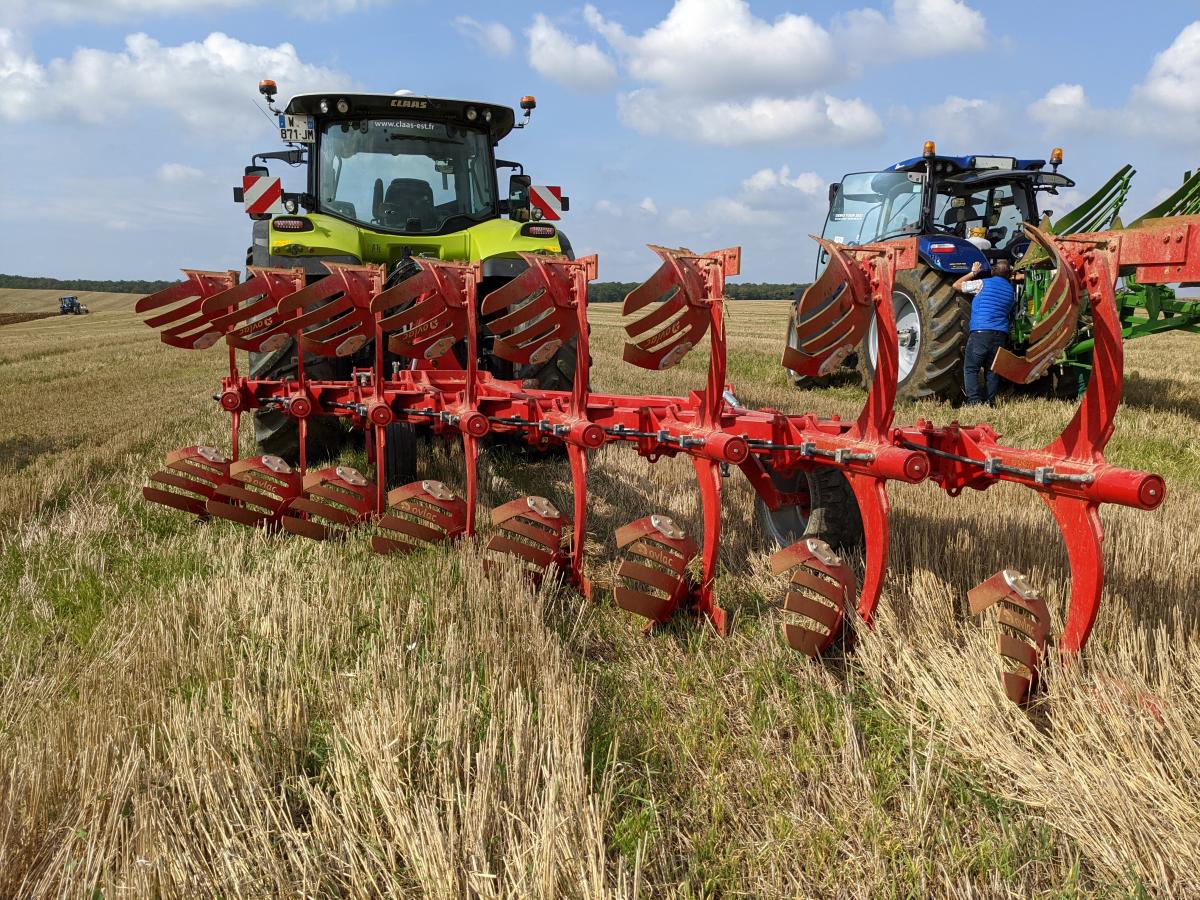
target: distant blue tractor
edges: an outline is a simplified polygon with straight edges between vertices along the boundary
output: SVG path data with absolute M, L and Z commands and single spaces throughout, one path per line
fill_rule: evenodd
M 1019 260 L 1031 244 L 1021 228 L 1027 222 L 1036 224 L 1051 211 L 1038 209 L 1037 196 L 1075 185 L 1072 180 L 1056 172 L 1062 158 L 1061 149 L 1052 152 L 1049 172 L 1046 161 L 1000 156 L 938 156 L 933 141 L 928 141 L 922 156 L 904 160 L 883 171 L 850 174 L 829 187 L 829 210 L 822 234 L 826 240 L 849 246 L 918 236 L 920 261 L 916 269 L 898 273 L 893 297 L 899 337 L 899 399 L 940 398 L 959 401 L 962 397 L 962 359 L 967 333 L 969 303 L 953 291 L 952 283 L 978 261 L 988 270 L 995 259 Z M 858 355 L 857 366 L 866 384 L 873 374 L 877 339 L 873 326 Z M 816 267 L 819 274 L 828 260 L 823 251 Z
M 59 297 L 60 307 L 60 315 L 85 315 L 89 313 L 88 307 L 82 304 L 75 295 Z

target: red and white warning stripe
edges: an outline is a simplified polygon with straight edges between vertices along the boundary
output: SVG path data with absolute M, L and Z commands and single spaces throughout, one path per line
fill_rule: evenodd
M 281 214 L 285 211 L 283 205 L 281 179 L 277 177 L 247 175 L 243 177 L 243 202 L 245 212 L 249 215 L 272 215 Z
M 542 220 L 560 220 L 562 215 L 562 191 L 560 186 L 548 186 L 530 185 L 529 194 L 531 206 L 540 212 Z

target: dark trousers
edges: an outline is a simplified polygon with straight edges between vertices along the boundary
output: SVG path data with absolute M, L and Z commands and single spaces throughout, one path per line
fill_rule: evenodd
M 969 332 L 964 355 L 964 386 L 967 405 L 992 404 L 999 385 L 999 376 L 990 369 L 997 351 L 1004 345 L 1007 336 L 1006 332 L 990 330 L 978 330 Z M 984 391 L 980 392 L 980 377 L 981 369 L 984 374 Z

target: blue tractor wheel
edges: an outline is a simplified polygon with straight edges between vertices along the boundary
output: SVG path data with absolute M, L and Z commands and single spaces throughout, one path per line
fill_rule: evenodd
M 892 293 L 899 343 L 897 400 L 913 400 L 937 399 L 956 402 L 962 400 L 962 366 L 969 314 L 967 302 L 954 291 L 951 277 L 921 261 L 915 269 L 899 273 Z M 873 323 L 859 355 L 859 370 L 864 386 L 869 386 L 873 378 L 877 348 L 877 333 Z

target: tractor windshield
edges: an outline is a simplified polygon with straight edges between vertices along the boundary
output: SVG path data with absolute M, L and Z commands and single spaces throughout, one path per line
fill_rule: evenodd
M 920 222 L 923 176 L 902 172 L 868 172 L 848 175 L 842 180 L 833 198 L 823 232 L 823 237 L 836 243 L 854 246 L 918 231 Z
M 497 215 L 495 171 L 491 156 L 491 144 L 486 133 L 441 123 L 416 120 L 376 120 L 329 123 L 322 128 L 319 151 L 318 202 L 320 210 L 379 230 L 416 234 L 434 234 L 465 227 Z

